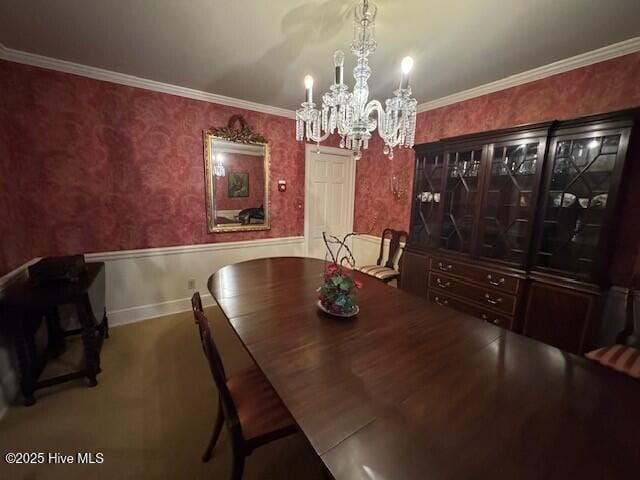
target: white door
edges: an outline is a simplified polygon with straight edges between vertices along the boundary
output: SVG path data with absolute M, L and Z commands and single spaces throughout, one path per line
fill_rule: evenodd
M 306 149 L 306 161 L 305 218 L 305 230 L 306 254 L 311 257 L 325 259 L 326 249 L 323 239 L 323 232 L 340 237 L 353 231 L 353 220 L 355 181 L 355 162 L 350 152 L 345 150 L 321 146 L 318 154 L 316 145 L 308 145 Z

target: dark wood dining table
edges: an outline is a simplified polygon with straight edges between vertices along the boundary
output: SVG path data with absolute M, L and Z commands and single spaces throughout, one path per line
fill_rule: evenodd
M 209 290 L 258 367 L 262 370 L 292 415 L 302 433 L 335 479 L 511 479 L 628 479 L 640 476 L 640 383 L 582 358 L 436 304 L 357 273 L 352 274 L 364 284 L 358 295 L 361 313 L 350 319 L 333 318 L 319 311 L 316 301 L 326 262 L 307 258 L 283 257 L 249 261 L 224 267 L 209 278 Z

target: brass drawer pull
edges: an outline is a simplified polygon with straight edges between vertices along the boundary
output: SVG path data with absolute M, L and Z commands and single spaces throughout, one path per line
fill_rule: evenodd
M 446 299 L 440 300 L 440 297 L 436 296 L 434 298 L 435 303 L 441 306 L 448 306 L 448 300 Z
M 497 281 L 494 281 L 492 275 L 493 274 L 488 274 L 487 277 L 488 283 L 494 286 L 499 286 L 505 283 L 505 279 L 506 278 L 502 277 Z
M 441 278 L 437 277 L 436 280 L 437 286 L 441 288 L 445 289 L 451 286 L 451 284 L 449 281 L 443 282 Z
M 481 317 L 484 320 L 495 325 L 499 325 L 499 319 L 496 318 L 492 320 L 489 320 L 488 316 L 486 314 L 482 314 Z
M 453 267 L 453 265 L 451 264 L 444 265 L 442 262 L 438 262 L 438 266 L 440 270 L 445 271 L 451 271 Z
M 502 296 L 495 299 L 493 299 L 488 293 L 484 296 L 488 303 L 493 304 L 491 305 L 496 305 L 502 302 L 503 300 Z

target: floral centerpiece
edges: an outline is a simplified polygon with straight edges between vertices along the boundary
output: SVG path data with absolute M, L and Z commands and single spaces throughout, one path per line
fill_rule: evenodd
M 342 239 L 332 236 L 328 236 L 323 231 L 323 238 L 330 258 L 324 274 L 324 283 L 318 288 L 319 296 L 319 307 L 326 312 L 334 315 L 346 317 L 356 315 L 359 309 L 355 292 L 362 287 L 362 283 L 352 277 L 344 268 L 345 263 L 351 268 L 356 264 L 353 255 L 346 242 L 353 233 L 347 235 Z M 338 245 L 337 252 L 333 252 L 331 245 Z

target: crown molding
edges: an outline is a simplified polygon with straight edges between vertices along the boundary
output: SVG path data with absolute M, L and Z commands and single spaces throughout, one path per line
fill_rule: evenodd
M 0 59 L 63 72 L 123 85 L 180 96 L 193 99 L 295 119 L 294 111 L 174 85 L 57 59 L 9 48 L 0 43 Z M 562 60 L 476 87 L 420 104 L 417 108 L 418 113 L 424 112 L 492 93 L 614 58 L 640 51 L 640 37 L 635 37 L 624 41 Z
M 424 112 L 470 99 L 552 76 L 558 74 L 597 63 L 640 51 L 640 37 L 635 37 L 630 39 L 543 66 L 476 87 L 418 105 L 417 109 L 418 113 Z
M 67 61 L 26 52 L 6 47 L 0 43 L 0 59 L 72 74 L 117 84 L 149 90 L 237 108 L 275 115 L 295 119 L 295 111 L 211 93 L 151 80 Z

